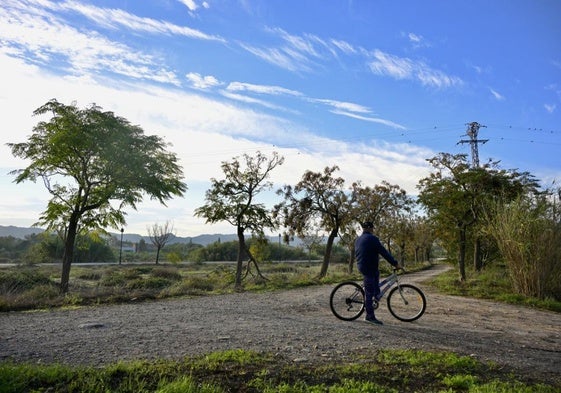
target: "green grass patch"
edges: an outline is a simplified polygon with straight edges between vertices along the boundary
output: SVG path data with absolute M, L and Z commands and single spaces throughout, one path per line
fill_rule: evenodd
M 165 360 L 122 362 L 98 368 L 51 365 L 16 364 L 9 362 L 0 363 L 0 393 L 25 392 L 79 392 L 83 393 L 98 392 L 153 392 L 166 393 L 183 392 L 216 393 L 236 391 L 251 392 L 378 392 L 382 393 L 399 392 L 439 392 L 548 393 L 559 392 L 561 384 L 541 383 L 514 376 L 491 365 L 481 363 L 471 358 L 459 356 L 450 353 L 401 350 L 386 350 L 351 363 L 337 362 L 326 364 L 296 364 L 271 354 L 263 354 L 237 349 L 178 360 Z

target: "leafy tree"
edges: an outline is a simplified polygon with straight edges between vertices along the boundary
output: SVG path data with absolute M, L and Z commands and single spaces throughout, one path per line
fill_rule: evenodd
M 406 224 L 411 212 L 413 201 L 402 188 L 397 185 L 393 185 L 383 180 L 382 183 L 373 187 L 363 186 L 359 183 L 354 183 L 352 186 L 353 213 L 354 221 L 351 221 L 352 226 L 345 226 L 345 232 L 349 232 L 348 240 L 345 242 L 351 254 L 351 264 L 354 259 L 354 240 L 358 234 L 356 231 L 356 222 L 373 221 L 378 236 L 386 241 L 388 250 L 391 250 L 392 239 L 397 239 L 402 251 L 405 247 L 404 243 L 408 233 Z
M 25 169 L 13 171 L 17 183 L 41 179 L 52 197 L 36 225 L 47 225 L 48 229 L 63 230 L 65 244 L 61 280 L 61 293 L 67 293 L 76 237 L 79 232 L 91 229 L 122 226 L 125 222 L 124 208 L 129 207 L 135 209 L 145 194 L 165 205 L 165 201 L 175 196 L 182 196 L 187 187 L 181 180 L 183 175 L 175 154 L 165 151 L 166 144 L 159 136 L 146 136 L 141 128 L 110 112 L 103 112 L 100 107 L 93 105 L 81 110 L 74 105 L 64 105 L 55 100 L 51 100 L 34 111 L 35 115 L 52 114 L 51 120 L 38 122 L 27 142 L 8 144 L 14 156 L 31 161 Z
M 161 224 L 156 223 L 149 227 L 147 229 L 149 237 L 152 243 L 156 248 L 156 259 L 155 263 L 158 264 L 159 260 L 160 252 L 163 248 L 174 235 L 173 223 L 170 223 L 170 221 L 166 221 L 165 224 L 159 225 Z
M 471 168 L 464 154 L 456 155 L 445 153 L 440 154 L 428 160 L 436 170 L 426 178 L 420 180 L 418 187 L 420 189 L 419 200 L 427 209 L 430 218 L 435 222 L 439 237 L 444 238 L 449 246 L 455 246 L 458 251 L 458 262 L 460 277 L 462 281 L 466 279 L 465 267 L 466 253 L 466 245 L 470 228 L 481 221 L 482 212 L 486 210 L 491 203 L 499 199 L 505 201 L 512 200 L 522 193 L 536 189 L 537 184 L 529 174 L 515 171 L 499 170 L 496 163 L 490 162 L 481 167 Z M 478 239 L 478 227 L 471 232 L 474 245 L 474 262 L 476 269 L 480 267 L 480 243 Z
M 258 261 L 264 262 L 265 261 L 271 261 L 271 256 L 272 254 L 270 245 L 268 239 L 263 236 L 258 237 L 254 237 L 248 242 L 249 246 L 249 250 L 252 256 Z
M 225 221 L 236 227 L 238 240 L 238 249 L 235 285 L 237 289 L 241 288 L 243 262 L 244 255 L 249 256 L 248 271 L 252 261 L 259 273 L 259 269 L 256 261 L 252 256 L 245 241 L 245 231 L 248 230 L 259 236 L 264 234 L 265 229 L 273 229 L 277 226 L 269 211 L 263 203 L 259 203 L 256 198 L 261 192 L 272 188 L 272 183 L 268 179 L 272 170 L 284 163 L 284 158 L 279 156 L 275 151 L 270 158 L 258 151 L 255 155 L 244 154 L 242 163 L 239 157 L 235 157 L 231 162 L 223 162 L 221 166 L 225 176 L 224 180 L 211 179 L 212 184 L 210 189 L 206 192 L 206 204 L 195 210 L 195 215 L 206 219 L 207 224 Z
M 275 214 L 290 233 L 304 237 L 309 231 L 309 222 L 316 222 L 321 229 L 329 233 L 326 245 L 322 266 L 318 278 L 323 278 L 327 273 L 334 241 L 338 234 L 341 227 L 351 218 L 350 195 L 343 189 L 345 181 L 340 177 L 334 178 L 332 174 L 340 168 L 336 166 L 324 168 L 323 173 L 319 172 L 306 171 L 303 175 L 301 181 L 294 186 L 286 185 L 277 192 L 284 197 L 284 201 L 274 207 Z

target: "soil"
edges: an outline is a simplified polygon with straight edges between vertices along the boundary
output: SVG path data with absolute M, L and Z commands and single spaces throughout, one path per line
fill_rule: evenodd
M 561 314 L 488 301 L 442 295 L 422 283 L 431 276 L 439 273 L 447 267 L 438 265 L 430 270 L 404 276 L 403 282 L 414 283 L 425 291 L 428 303 L 427 310 L 423 317 L 412 323 L 401 322 L 390 315 L 383 301 L 376 316 L 384 322 L 383 326 L 370 325 L 361 319 L 347 323 L 335 318 L 329 309 L 329 296 L 334 284 L 268 293 L 237 293 L 225 295 L 59 310 L 32 312 L 12 312 L 0 314 L 0 359 L 48 364 L 55 362 L 66 364 L 99 366 L 120 361 L 163 358 L 174 359 L 237 348 L 272 353 L 294 362 L 317 363 L 352 360 L 358 355 L 374 355 L 379 348 L 394 348 L 451 351 L 461 355 L 469 355 L 485 362 L 490 361 L 517 375 L 546 382 L 561 383 Z

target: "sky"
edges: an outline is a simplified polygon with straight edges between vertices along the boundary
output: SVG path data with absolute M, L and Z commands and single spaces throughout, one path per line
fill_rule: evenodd
M 228 223 L 207 224 L 192 213 L 202 205 L 211 179 L 224 179 L 221 164 L 246 155 L 279 153 L 286 161 L 272 172 L 273 191 L 287 184 L 296 184 L 307 170 L 318 172 L 335 165 L 348 184 L 359 181 L 367 187 L 389 181 L 415 197 L 419 180 L 432 172 L 426 160 L 441 152 L 472 155 L 466 125 L 474 121 L 482 125 L 478 135 L 479 162 L 500 161 L 501 168 L 529 171 L 547 187 L 561 182 L 561 1 L 555 0 L 386 1 L 376 0 L 58 0 L 2 0 L 0 7 L 0 225 L 32 226 L 51 199 L 42 182 L 14 184 L 13 170 L 24 168 L 28 163 L 12 155 L 7 143 L 25 142 L 40 119 L 33 116 L 33 111 L 51 99 L 83 108 L 95 104 L 142 127 L 146 135 L 160 135 L 180 160 L 188 190 L 183 197 L 170 200 L 165 207 L 146 198 L 135 210 L 127 209 L 125 233 L 147 234 L 147 226 L 172 221 L 176 236 L 236 232 Z M 273 192 L 260 196 L 268 206 L 280 201 Z

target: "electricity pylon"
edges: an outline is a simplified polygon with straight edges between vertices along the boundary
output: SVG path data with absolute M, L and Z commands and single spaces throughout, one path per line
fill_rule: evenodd
M 466 135 L 471 138 L 468 140 L 460 140 L 457 144 L 470 143 L 471 147 L 472 163 L 472 167 L 475 168 L 479 167 L 479 163 L 478 144 L 480 143 L 484 144 L 484 143 L 488 142 L 488 139 L 477 139 L 479 128 L 487 127 L 476 122 L 466 123 L 468 127 Z

